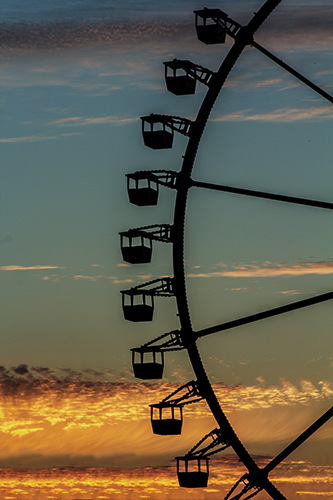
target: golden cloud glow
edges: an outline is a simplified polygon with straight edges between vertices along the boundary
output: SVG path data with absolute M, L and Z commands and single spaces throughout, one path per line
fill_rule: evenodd
M 264 277 L 287 276 L 300 276 L 314 274 L 326 275 L 333 274 L 333 262 L 329 261 L 321 261 L 319 262 L 284 263 L 274 263 L 266 262 L 261 265 L 234 265 L 232 270 L 227 270 L 204 273 L 191 273 L 187 274 L 187 277 L 192 278 L 204 278 L 227 277 Z
M 179 488 L 174 466 L 162 467 L 157 468 L 149 467 L 129 469 L 116 468 L 74 467 L 61 469 L 57 468 L 33 470 L 15 469 L 2 469 L 1 474 L 1 493 L 4 499 L 20 500 L 25 497 L 31 500 L 44 500 L 52 498 L 57 500 L 100 499 L 116 499 L 121 495 L 130 499 L 145 498 L 168 500 L 171 496 L 175 500 L 190 498 L 194 500 L 201 500 L 207 496 L 212 500 L 222 499 L 244 472 L 242 465 L 233 457 L 225 457 L 216 461 L 210 476 L 208 489 L 189 489 Z M 289 500 L 294 500 L 300 495 L 306 495 L 330 497 L 333 495 L 333 486 L 332 467 L 316 467 L 304 462 L 294 462 L 290 464 L 285 464 L 276 471 L 271 480 Z M 267 494 L 261 493 L 257 496 L 258 500 L 267 498 Z M 266 465 L 267 460 L 259 458 L 260 466 Z
M 18 271 L 25 270 L 36 270 L 55 269 L 62 269 L 62 267 L 58 266 L 47 266 L 41 265 L 31 266 L 11 265 L 7 265 L 9 266 L 2 266 L 1 265 L 0 270 L 5 271 L 15 271 L 20 270 Z
M 319 261 L 317 262 L 279 263 L 264 262 L 260 265 L 244 264 L 234 264 L 231 269 L 227 269 L 223 262 L 217 265 L 223 268 L 221 271 L 201 272 L 192 272 L 186 274 L 187 278 L 218 278 L 222 277 L 241 278 L 260 278 L 286 276 L 300 276 L 316 274 L 319 275 L 329 275 L 333 274 L 333 261 Z M 155 278 L 162 278 L 166 275 L 155 276 L 148 274 L 142 274 L 129 278 L 120 278 L 116 276 L 98 275 L 88 275 L 78 274 L 71 277 L 76 280 L 82 280 L 94 282 L 100 279 L 107 279 L 116 284 L 125 283 L 132 283 L 136 280 L 145 281 Z M 2 266 L 0 270 L 30 270 L 53 269 L 63 269 L 58 266 Z M 51 277 L 45 276 L 41 279 L 55 281 L 59 278 L 63 278 L 68 276 L 63 276 L 51 275 Z M 278 292 L 284 294 L 295 295 L 301 293 L 298 289 Z M 230 290 L 239 291 L 247 290 L 243 287 L 238 288 L 230 288 Z M 116 267 L 131 267 L 130 265 L 119 263 Z
M 154 435 L 151 430 L 149 405 L 158 402 L 177 388 L 176 384 L 166 382 L 158 383 L 143 383 L 117 380 L 107 372 L 63 370 L 57 370 L 39 367 L 28 369 L 25 364 L 9 370 L 1 368 L 0 377 L 1 407 L 0 412 L 0 465 L 22 463 L 29 464 L 33 460 L 40 465 L 47 463 L 65 465 L 80 463 L 112 465 L 165 464 L 171 458 L 187 451 L 204 435 L 216 426 L 204 401 L 185 408 L 184 432 L 179 436 L 162 437 Z M 316 385 L 304 380 L 299 387 L 285 381 L 279 386 L 256 385 L 252 386 L 237 385 L 232 388 L 221 383 L 213 385 L 215 392 L 227 414 L 242 440 L 249 446 L 272 447 L 292 439 L 300 433 L 326 409 L 333 394 L 332 385 L 326 381 Z M 321 432 L 318 439 L 333 440 L 333 428 L 328 424 Z

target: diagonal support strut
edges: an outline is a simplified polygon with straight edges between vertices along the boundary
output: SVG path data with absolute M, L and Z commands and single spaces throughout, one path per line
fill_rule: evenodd
M 249 43 L 261 52 L 284 69 L 301 81 L 313 90 L 319 94 L 333 104 L 333 96 L 332 96 L 302 75 L 287 64 L 278 58 L 273 54 L 253 40 Z
M 194 332 L 196 339 L 203 337 L 207 335 L 223 331 L 240 326 L 264 319 L 312 305 L 316 304 L 333 299 L 333 292 L 330 292 L 323 294 L 279 307 L 234 320 L 221 324 Z
M 191 180 L 190 183 L 191 186 L 196 187 L 214 190 L 231 193 L 267 199 L 284 202 L 297 204 L 333 210 L 333 203 L 306 199 L 298 197 L 294 197 L 286 195 L 281 195 L 273 193 L 269 193 L 253 190 L 222 185 Z

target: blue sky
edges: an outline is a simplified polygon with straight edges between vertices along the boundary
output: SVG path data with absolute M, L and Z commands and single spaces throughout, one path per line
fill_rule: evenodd
M 2 12 L 6 33 L 2 50 L 1 97 L 1 280 L 2 364 L 81 369 L 109 369 L 130 377 L 130 348 L 178 327 L 174 299 L 157 299 L 153 324 L 127 324 L 122 317 L 120 291 L 149 279 L 172 274 L 171 247 L 156 243 L 151 265 L 127 266 L 121 260 L 118 231 L 150 224 L 172 223 L 175 192 L 162 188 L 158 207 L 135 207 L 127 201 L 125 174 L 140 169 L 180 169 L 187 139 L 178 135 L 171 151 L 152 151 L 142 145 L 140 116 L 153 112 L 195 118 L 206 89 L 200 84 L 196 96 L 175 97 L 165 91 L 163 62 L 175 57 L 189 59 L 216 71 L 231 44 L 209 48 L 196 41 L 192 11 L 204 5 L 193 2 L 28 2 L 4 2 Z M 195 330 L 329 291 L 333 282 L 332 225 L 329 211 L 256 200 L 227 194 L 192 189 L 187 212 L 186 253 L 189 301 Z M 327 201 L 332 201 L 333 106 L 252 49 L 248 49 L 241 57 L 215 107 L 201 144 L 193 176 L 200 180 Z M 199 341 L 213 382 L 279 385 L 282 378 L 296 385 L 307 379 L 313 384 L 332 381 L 332 307 L 327 303 Z M 332 7 L 330 2 L 283 2 L 257 35 L 256 40 L 332 94 Z M 211 2 L 242 23 L 247 22 L 261 2 Z M 176 381 L 179 373 L 191 378 L 191 369 L 184 353 L 168 355 L 167 380 Z

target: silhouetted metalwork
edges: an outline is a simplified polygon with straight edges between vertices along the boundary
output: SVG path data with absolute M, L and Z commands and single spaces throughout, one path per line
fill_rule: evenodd
M 208 85 L 214 73 L 210 70 L 188 60 L 183 60 L 175 59 L 172 61 L 164 62 L 165 68 L 165 77 L 167 90 L 176 95 L 187 95 L 194 94 L 196 89 L 196 80 L 206 85 Z
M 153 317 L 154 307 L 154 295 L 147 291 L 143 290 L 136 290 L 134 287 L 133 289 L 122 291 L 122 303 L 124 318 L 129 321 L 135 322 L 139 322 L 152 321 Z
M 164 334 L 152 340 L 137 348 L 131 349 L 132 353 L 132 363 L 134 375 L 136 378 L 149 379 L 162 378 L 164 367 L 164 352 L 176 351 L 184 349 L 179 331 L 175 330 Z
M 121 248 L 122 256 L 124 261 L 132 264 L 149 263 L 151 262 L 152 252 L 152 241 L 150 238 L 146 238 L 144 234 L 139 234 L 134 230 L 130 231 L 124 232 L 119 233 L 121 238 Z M 140 240 L 136 245 L 135 241 Z M 128 242 L 125 245 L 125 239 Z
M 244 28 L 244 27 L 232 19 L 225 13 L 219 9 L 206 9 L 195 11 L 196 19 L 196 26 L 198 39 L 204 43 L 208 44 L 215 43 L 223 43 L 225 38 L 225 34 L 227 34 L 236 41 L 238 36 L 247 36 L 247 43 L 258 50 L 284 69 L 308 86 L 330 102 L 333 103 L 333 97 L 325 91 L 305 77 L 300 73 L 284 62 L 269 51 L 256 42 Z M 212 24 L 207 24 L 207 19 L 211 20 Z M 200 25 L 199 21 L 200 17 L 202 20 L 202 25 Z
M 303 205 L 320 208 L 328 209 L 333 210 L 333 203 L 307 199 L 303 198 L 264 192 L 253 190 L 222 185 L 191 180 L 191 186 L 214 190 L 243 195 L 278 201 Z
M 154 347 L 155 350 L 166 351 L 172 351 L 184 349 L 184 345 L 183 345 L 181 336 L 180 331 L 176 330 L 163 334 L 148 342 L 142 345 L 139 349 L 144 350 L 148 348 Z
M 177 474 L 180 486 L 187 487 L 206 487 L 208 482 L 209 472 L 208 460 L 210 456 L 224 450 L 230 446 L 225 437 L 220 429 L 215 429 L 206 435 L 183 457 L 176 457 L 177 463 Z
M 168 224 L 160 224 L 131 229 L 124 232 L 120 232 L 121 244 L 121 250 L 124 261 L 132 264 L 149 263 L 151 262 L 152 252 L 152 240 L 170 243 L 172 240 L 172 226 Z
M 209 474 L 209 457 L 199 457 L 185 456 L 183 457 L 176 457 L 177 465 L 177 475 L 180 487 L 193 488 L 198 488 L 207 487 Z
M 122 295 L 122 301 L 124 316 L 126 320 L 137 322 L 152 321 L 154 309 L 154 296 L 160 296 L 169 297 L 174 295 L 172 284 L 173 279 L 167 276 L 166 278 L 158 279 L 147 282 L 127 290 L 121 291 Z
M 294 76 L 313 90 L 326 99 L 333 104 L 333 96 L 332 96 L 318 86 L 302 75 L 294 69 L 278 58 L 266 49 L 253 40 L 252 39 L 251 45 L 256 48 L 262 53 L 284 69 Z
M 328 410 L 291 443 L 281 452 L 267 465 L 264 467 L 264 471 L 268 474 L 270 472 L 293 452 L 311 436 L 326 423 L 329 419 L 333 417 L 333 406 Z
M 265 311 L 234 320 L 211 327 L 195 332 L 195 338 L 199 338 L 204 336 L 223 331 L 240 326 L 271 317 L 276 316 L 281 314 L 324 302 L 333 299 L 333 292 L 329 292 L 324 294 L 292 303 Z
M 151 170 L 127 174 L 129 201 L 140 206 L 157 204 L 159 185 L 177 190 L 171 239 L 172 244 L 174 278 L 163 278 L 162 284 L 157 285 L 159 279 L 122 292 L 124 313 L 130 321 L 144 321 L 152 319 L 154 306 L 153 299 L 156 295 L 176 296 L 180 329 L 161 335 L 138 348 L 132 349 L 134 375 L 143 379 L 162 378 L 164 365 L 164 352 L 186 349 L 197 380 L 192 387 L 182 386 L 159 403 L 151 406 L 151 417 L 153 432 L 164 435 L 180 434 L 182 428 L 183 416 L 183 406 L 201 397 L 205 399 L 218 425 L 217 429 L 208 434 L 184 456 L 177 458 L 177 473 L 180 485 L 186 487 L 207 487 L 209 472 L 209 457 L 231 446 L 248 471 L 233 487 L 226 498 L 247 500 L 263 489 L 275 500 L 286 500 L 284 496 L 268 479 L 268 474 L 295 449 L 332 417 L 333 408 L 329 410 L 271 461 L 266 467 L 260 469 L 239 439 L 225 415 L 208 378 L 196 344 L 198 338 L 330 300 L 333 296 L 331 292 L 248 316 L 197 331 L 193 331 L 187 299 L 184 258 L 184 230 L 188 193 L 191 186 L 328 209 L 332 209 L 332 203 L 195 181 L 191 177 L 199 145 L 211 112 L 229 74 L 239 57 L 247 46 L 254 47 L 326 99 L 333 102 L 330 95 L 254 41 L 254 35 L 267 18 L 282 0 L 266 0 L 247 25 L 243 26 L 219 9 L 204 9 L 195 11 L 195 21 L 198 39 L 207 45 L 224 43 L 227 34 L 235 41 L 217 72 L 213 72 L 190 61 L 177 59 L 164 63 L 167 89 L 177 95 L 194 94 L 197 80 L 206 85 L 208 89 L 195 120 L 191 121 L 180 117 L 152 114 L 141 118 L 144 144 L 153 149 L 166 149 L 173 145 L 174 130 L 189 138 L 180 172 Z M 148 261 L 150 247 L 141 241 L 137 255 L 126 256 L 134 261 Z M 147 238 L 148 226 L 120 234 L 129 240 L 128 247 L 132 247 L 133 231 L 144 231 L 138 237 Z M 199 396 L 194 392 L 200 387 Z
M 131 174 L 126 174 L 127 180 L 127 189 L 130 202 L 139 206 L 143 206 L 156 205 L 158 200 L 159 186 L 160 185 L 175 189 L 176 188 L 177 172 L 164 170 L 145 170 L 143 171 L 138 171 Z
M 241 500 L 244 496 L 243 500 L 248 500 L 258 494 L 262 489 L 262 488 L 256 486 L 251 484 L 250 479 L 248 474 L 245 474 L 238 480 L 225 497 L 224 500 Z M 233 496 L 231 496 L 238 488 L 238 486 L 241 486 L 241 490 Z M 251 490 L 255 490 L 248 495 Z M 243 495 L 247 495 L 246 497 Z
M 204 8 L 204 9 L 195 11 L 194 10 L 197 36 L 200 41 L 206 44 L 217 44 L 225 42 L 226 34 L 234 38 L 236 37 L 242 27 L 240 24 L 234 21 L 225 13 L 219 9 L 212 9 Z
M 137 349 L 132 349 L 132 362 L 134 377 L 146 380 L 156 379 L 160 379 L 163 377 L 164 363 L 164 352 L 156 349 L 152 348 L 147 348 L 144 350 L 139 348 Z
M 145 145 L 153 149 L 167 149 L 172 147 L 173 144 L 174 130 L 186 136 L 190 134 L 191 120 L 175 116 L 152 114 L 148 115 L 150 116 L 141 117 L 142 123 L 142 130 L 144 142 Z
M 220 452 L 224 450 L 231 445 L 226 441 L 226 437 L 221 429 L 215 429 L 208 433 L 190 450 L 186 456 L 197 457 L 207 457 Z
M 326 412 L 297 438 L 264 467 L 263 470 L 267 475 L 271 471 L 291 454 L 333 416 L 333 407 L 332 407 Z M 247 500 L 254 496 L 262 490 L 261 487 L 251 483 L 251 479 L 249 475 L 245 474 L 238 480 L 225 497 L 224 500 L 240 500 L 245 495 L 252 490 L 255 491 L 249 495 L 242 500 Z M 231 497 L 231 496 L 242 483 L 243 486 L 240 492 Z
M 180 435 L 181 433 L 183 421 L 183 405 L 156 404 L 158 405 L 150 405 L 151 409 L 151 421 L 153 433 L 159 435 Z
M 150 405 L 151 409 L 151 420 L 153 432 L 154 434 L 167 435 L 177 435 L 181 433 L 183 421 L 183 406 L 200 401 L 203 399 L 200 393 L 196 382 L 192 381 L 182 386 L 170 394 L 157 404 Z
M 127 188 L 130 202 L 138 206 L 147 206 L 156 205 L 158 200 L 158 184 L 155 179 L 150 176 L 144 171 L 138 171 L 132 174 L 127 174 Z

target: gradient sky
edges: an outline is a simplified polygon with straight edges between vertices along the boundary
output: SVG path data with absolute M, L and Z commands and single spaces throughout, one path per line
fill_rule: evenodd
M 166 444 L 149 435 L 148 404 L 159 400 L 160 392 L 191 380 L 193 375 L 185 353 L 170 353 L 167 357 L 166 375 L 163 384 L 141 384 L 131 376 L 130 348 L 179 327 L 174 299 L 156 299 L 154 323 L 135 324 L 126 323 L 122 316 L 120 290 L 172 273 L 171 245 L 155 243 L 152 264 L 131 266 L 121 261 L 118 231 L 158 223 L 172 223 L 175 192 L 162 188 L 158 207 L 136 207 L 128 203 L 125 174 L 141 169 L 180 169 L 187 139 L 176 134 L 173 150 L 155 151 L 144 148 L 139 117 L 153 112 L 195 118 L 206 89 L 200 84 L 195 96 L 176 97 L 165 90 L 163 61 L 183 57 L 216 71 L 232 43 L 207 47 L 196 40 L 192 11 L 206 5 L 191 1 L 93 1 L 51 2 L 10 0 L 3 2 L 1 10 L 4 34 L 1 52 L 1 239 L 1 350 L 3 406 L 0 465 L 58 465 L 84 462 L 89 455 L 87 465 L 126 466 L 167 464 L 170 457 L 185 451 L 214 426 L 203 410 L 192 410 L 188 433 L 177 444 L 173 438 Z M 187 213 L 186 244 L 187 287 L 194 328 L 199 329 L 332 290 L 333 265 L 331 213 L 323 210 L 191 189 Z M 200 148 L 192 178 L 205 181 L 332 202 L 333 106 L 252 49 L 246 49 L 233 71 L 213 111 Z M 210 376 L 236 428 L 253 453 L 275 454 L 332 404 L 332 304 L 326 303 L 198 341 Z M 333 11 L 331 1 L 284 1 L 257 34 L 256 40 L 332 95 Z M 333 465 L 333 430 L 331 422 L 295 455 L 318 465 Z M 262 2 L 241 0 L 236 2 L 212 2 L 206 7 L 219 7 L 240 23 L 246 23 Z M 95 404 L 79 403 L 78 392 L 89 381 Z M 132 458 L 121 453 L 129 424 L 133 426 Z M 108 406 L 110 386 L 118 402 L 114 415 Z M 56 379 L 62 390 L 58 394 L 53 387 Z M 58 401 L 57 411 L 52 410 L 54 398 Z M 124 411 L 131 417 L 122 424 Z M 9 386 L 18 388 L 13 397 Z M 37 395 L 31 388 L 43 387 Z

